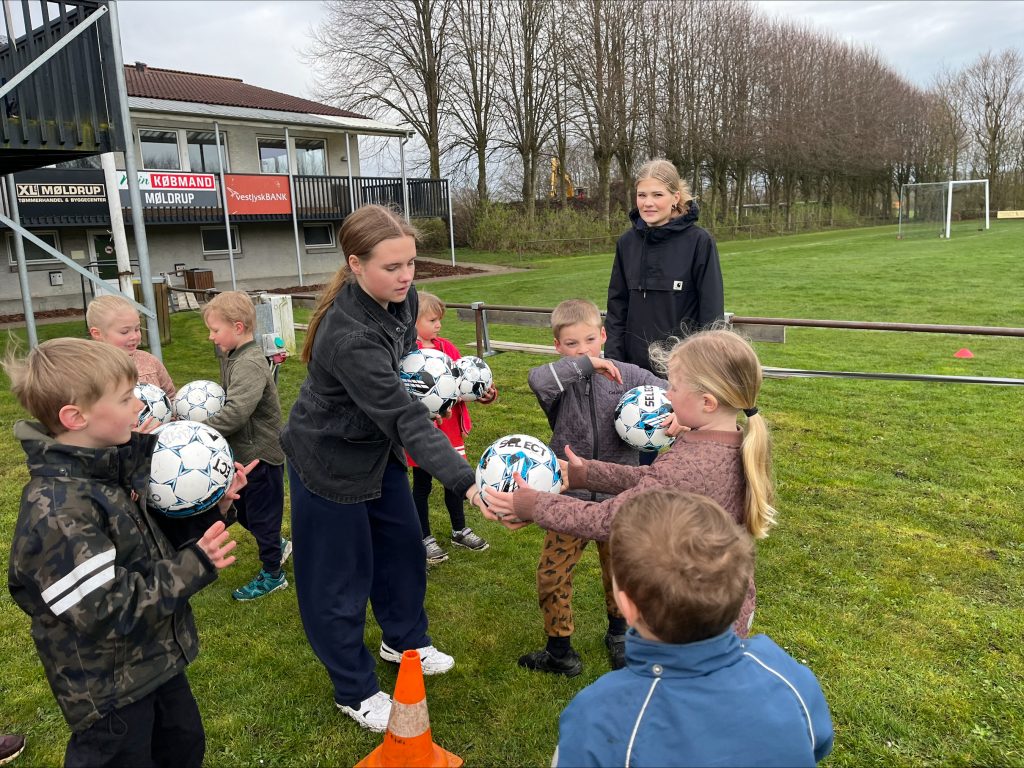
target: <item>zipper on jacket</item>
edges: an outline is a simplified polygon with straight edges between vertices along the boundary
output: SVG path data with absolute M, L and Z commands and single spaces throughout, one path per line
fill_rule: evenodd
M 649 230 L 645 228 L 642 234 L 641 268 L 642 294 L 643 298 L 646 298 L 647 284 L 647 240 Z
M 592 459 L 597 460 L 599 452 L 599 443 L 595 396 L 592 392 L 592 378 L 587 381 L 585 389 L 585 395 L 588 400 L 591 419 L 592 435 Z M 592 491 L 591 496 L 591 501 L 597 501 L 597 493 Z

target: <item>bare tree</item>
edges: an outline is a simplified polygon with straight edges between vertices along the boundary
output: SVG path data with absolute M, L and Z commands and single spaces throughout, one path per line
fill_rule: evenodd
M 519 156 L 523 168 L 522 197 L 528 222 L 533 223 L 536 209 L 536 182 L 541 152 L 551 133 L 552 74 L 549 65 L 552 42 L 546 17 L 555 7 L 547 0 L 510 0 L 501 6 L 505 14 L 499 61 L 499 88 L 500 116 L 507 133 L 504 143 Z
M 967 100 L 967 122 L 980 153 L 982 172 L 992 181 L 994 202 L 998 206 L 1001 201 L 1002 185 L 998 182 L 1005 156 L 1024 119 L 1024 58 L 1017 50 L 1009 49 L 998 54 L 984 53 L 964 71 L 964 83 Z
M 430 176 L 439 178 L 443 108 L 449 83 L 449 61 L 448 38 L 453 0 L 344 0 L 326 2 L 324 19 L 312 30 L 312 41 L 304 56 L 316 69 L 317 90 L 324 99 L 377 114 L 392 112 L 406 122 L 422 137 L 429 154 Z
M 454 142 L 463 146 L 471 152 L 476 164 L 476 185 L 478 200 L 488 200 L 487 167 L 493 127 L 498 46 L 497 15 L 494 0 L 455 0 L 452 18 L 452 76 L 450 110 L 461 131 L 454 135 Z

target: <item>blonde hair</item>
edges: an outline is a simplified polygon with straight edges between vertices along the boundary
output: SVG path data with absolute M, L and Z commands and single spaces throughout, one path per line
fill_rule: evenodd
M 694 199 L 687 182 L 681 178 L 674 164 L 665 159 L 659 158 L 648 161 L 637 171 L 636 182 L 646 179 L 653 179 L 665 185 L 671 193 L 680 193 L 680 202 L 674 205 L 672 210 L 681 215 L 689 211 L 689 204 Z
M 210 313 L 215 313 L 231 324 L 241 322 L 245 330 L 252 331 L 256 321 L 256 313 L 253 301 L 247 294 L 241 291 L 227 291 L 216 295 L 203 307 L 202 314 L 204 321 Z
M 89 328 L 97 328 L 102 329 L 106 327 L 114 316 L 123 312 L 133 312 L 138 318 L 138 309 L 125 298 L 119 295 L 106 294 L 92 299 L 88 305 L 86 313 L 86 321 Z
M 119 384 L 126 381 L 135 382 L 138 378 L 137 368 L 128 354 L 118 347 L 78 338 L 58 338 L 41 343 L 24 358 L 18 357 L 16 348 L 9 349 L 3 361 L 3 366 L 11 381 L 11 389 L 21 406 L 36 419 L 52 434 L 56 435 L 66 431 L 60 423 L 59 412 L 65 405 L 72 405 L 88 408 Z
M 436 316 L 443 319 L 446 310 L 446 306 L 443 300 L 431 293 L 422 291 L 417 292 L 419 302 L 418 317 L 431 317 Z
M 665 346 L 653 345 L 650 358 L 665 371 L 669 379 L 681 378 L 695 390 L 714 396 L 720 405 L 740 411 L 755 408 L 762 381 L 762 370 L 758 357 L 749 343 L 735 332 L 723 329 L 712 329 L 696 333 L 676 343 L 667 351 Z M 746 527 L 754 538 L 764 538 L 775 523 L 776 511 L 773 507 L 774 489 L 771 474 L 771 451 L 769 430 L 763 416 L 756 414 L 747 418 L 741 449 L 743 469 L 746 481 L 745 499 Z
M 752 539 L 739 528 L 720 505 L 708 497 L 669 489 L 654 489 L 637 495 L 622 504 L 613 521 L 611 531 L 611 566 L 617 588 L 625 592 L 636 606 L 644 625 L 662 642 L 677 644 L 700 641 L 720 634 L 736 621 L 747 593 L 754 566 Z
M 418 238 L 417 230 L 392 209 L 378 205 L 366 205 L 356 210 L 345 219 L 339 230 L 338 239 L 345 259 L 320 297 L 310 319 L 300 359 L 306 363 L 310 362 L 316 331 L 326 311 L 330 308 L 341 289 L 351 276 L 347 258 L 354 254 L 362 263 L 371 259 L 373 249 L 381 242 L 388 239 L 406 237 Z
M 551 316 L 551 323 L 554 339 L 560 339 L 561 332 L 567 327 L 582 323 L 601 329 L 603 324 L 599 308 L 594 302 L 586 299 L 568 299 L 559 303 L 553 310 Z

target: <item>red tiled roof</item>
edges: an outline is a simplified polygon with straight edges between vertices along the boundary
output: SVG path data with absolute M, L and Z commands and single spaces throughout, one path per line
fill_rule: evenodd
M 345 117 L 361 118 L 365 116 L 305 99 L 244 83 L 241 79 L 151 67 L 137 63 L 133 65 L 125 65 L 126 88 L 129 96 L 195 102 L 200 103 Z

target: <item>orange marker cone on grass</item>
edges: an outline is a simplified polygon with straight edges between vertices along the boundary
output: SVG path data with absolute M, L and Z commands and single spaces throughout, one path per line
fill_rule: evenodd
M 389 721 L 383 743 L 356 764 L 356 768 L 394 767 L 399 768 L 458 768 L 463 765 L 463 759 L 433 743 L 429 720 L 421 662 L 417 650 L 407 650 L 403 654 L 399 670 Z
M 970 359 L 974 357 L 973 353 L 967 348 L 960 348 L 953 356 L 954 358 L 963 359 Z

